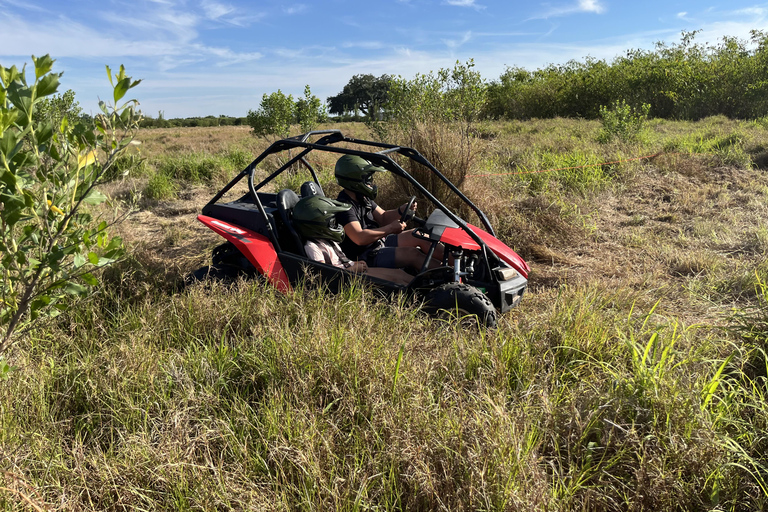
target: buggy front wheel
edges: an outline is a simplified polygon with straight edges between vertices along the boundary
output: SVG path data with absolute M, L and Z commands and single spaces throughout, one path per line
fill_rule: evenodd
M 459 319 L 464 319 L 475 317 L 480 324 L 488 328 L 495 328 L 497 324 L 497 312 L 491 301 L 478 288 L 462 283 L 451 282 L 440 286 L 427 293 L 424 309 L 427 313 L 433 316 L 452 315 L 457 315 Z

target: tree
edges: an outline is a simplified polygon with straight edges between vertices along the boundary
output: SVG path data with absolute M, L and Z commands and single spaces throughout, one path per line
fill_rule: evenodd
M 327 115 L 325 107 L 322 103 L 319 98 L 311 94 L 310 86 L 306 84 L 304 92 L 304 97 L 297 100 L 294 107 L 296 121 L 300 126 L 303 133 L 311 131 L 316 127 L 318 123 L 325 122 Z
M 299 124 L 303 132 L 311 131 L 317 124 L 326 120 L 327 116 L 325 108 L 317 97 L 311 94 L 310 85 L 305 85 L 304 96 L 294 103 L 292 95 L 285 96 L 281 90 L 270 94 L 264 94 L 258 110 L 254 111 L 249 110 L 247 116 L 247 123 L 252 129 L 254 134 L 267 139 L 271 136 L 276 136 L 284 138 L 289 136 L 291 125 L 295 123 Z
M 26 69 L 0 67 L 0 231 L 0 322 L 4 329 L 0 342 L 0 354 L 8 347 L 16 335 L 25 331 L 40 319 L 57 315 L 69 307 L 69 298 L 85 295 L 90 288 L 99 284 L 93 270 L 115 261 L 123 252 L 121 239 L 109 237 L 106 223 L 93 218 L 88 206 L 103 202 L 107 198 L 96 188 L 110 177 L 109 170 L 131 142 L 141 118 L 136 99 L 118 104 L 129 90 L 140 83 L 126 76 L 123 65 L 114 77 L 110 68 L 106 68 L 113 91 L 114 105 L 99 101 L 100 113 L 91 119 L 78 118 L 73 121 L 66 115 L 56 126 L 48 117 L 36 115 L 37 109 L 58 90 L 60 73 L 51 73 L 54 60 L 46 56 L 34 58 L 34 81 L 29 84 L 25 73 Z
M 266 139 L 271 135 L 276 135 L 282 138 L 288 137 L 289 133 L 290 127 L 294 119 L 294 107 L 292 95 L 285 96 L 280 90 L 269 95 L 264 94 L 259 107 L 256 111 L 249 110 L 247 114 L 247 123 L 252 129 L 254 134 Z
M 388 75 L 383 75 L 378 78 L 371 74 L 353 76 L 338 95 L 328 98 L 329 113 L 340 115 L 351 112 L 357 114 L 358 110 L 370 119 L 375 119 L 387 101 L 389 88 L 393 79 Z

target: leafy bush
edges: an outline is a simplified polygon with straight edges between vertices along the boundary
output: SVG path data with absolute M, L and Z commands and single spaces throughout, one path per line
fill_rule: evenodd
M 252 129 L 254 134 L 261 137 L 266 138 L 271 135 L 276 135 L 282 138 L 287 137 L 293 120 L 293 99 L 292 95 L 285 96 L 280 89 L 268 95 L 265 93 L 262 98 L 259 108 L 255 111 L 249 110 L 247 116 L 247 123 Z
M 294 106 L 295 118 L 301 129 L 302 133 L 306 133 L 315 129 L 318 123 L 324 122 L 327 118 L 326 108 L 319 99 L 311 93 L 310 86 L 306 84 L 304 92 L 304 97 L 297 100 Z
M 624 142 L 634 142 L 639 139 L 650 110 L 650 104 L 643 104 L 640 109 L 636 109 L 627 104 L 624 100 L 617 100 L 610 109 L 605 106 L 601 106 L 599 111 L 602 124 L 602 129 L 598 136 L 599 141 L 605 143 L 617 138 Z
M 106 222 L 98 223 L 87 210 L 87 205 L 102 203 L 107 198 L 96 189 L 109 175 L 111 168 L 130 143 L 141 118 L 134 99 L 119 105 L 127 91 L 140 83 L 126 76 L 123 66 L 115 77 L 107 66 L 107 73 L 113 88 L 113 106 L 100 102 L 101 112 L 96 117 L 70 122 L 66 116 L 54 127 L 49 115 L 35 116 L 39 104 L 57 92 L 61 73 L 51 73 L 55 61 L 47 54 L 39 58 L 32 57 L 34 64 L 34 81 L 28 82 L 24 69 L 0 67 L 0 196 L 2 203 L 0 210 L 0 294 L 0 324 L 6 329 L 0 340 L 0 353 L 8 346 L 16 333 L 29 327 L 39 318 L 54 316 L 67 309 L 68 297 L 86 295 L 89 286 L 97 286 L 98 280 L 90 271 L 112 262 L 122 254 L 121 240 L 108 237 Z
M 77 122 L 83 112 L 75 98 L 75 91 L 68 90 L 62 94 L 58 94 L 43 98 L 37 104 L 33 115 L 36 122 L 40 123 L 46 121 L 51 122 L 54 127 L 60 126 L 62 120 L 66 118 L 69 124 L 73 124 Z
M 473 69 L 475 64 L 471 60 L 464 64 L 457 62 L 453 69 L 440 69 L 437 74 L 417 75 L 413 80 L 406 80 L 400 77 L 393 79 L 386 108 L 386 120 L 382 123 L 374 123 L 374 129 L 382 140 L 414 148 L 427 158 L 445 176 L 456 185 L 460 187 L 471 169 L 482 143 L 477 137 L 475 127 L 483 109 L 486 96 L 486 85 L 479 73 Z M 463 204 L 440 179 L 423 166 L 410 161 L 408 171 L 438 199 L 453 207 L 458 207 Z M 409 191 L 410 185 L 403 181 L 403 185 Z
M 656 118 L 699 119 L 721 113 L 732 118 L 759 118 L 768 114 L 768 36 L 764 31 L 753 31 L 749 42 L 730 37 L 724 37 L 719 44 L 707 46 L 695 43 L 696 32 L 683 32 L 680 42 L 675 44 L 657 43 L 655 50 L 631 50 L 610 62 L 588 58 L 583 63 L 573 60 L 561 65 L 553 65 L 533 71 L 512 67 L 489 85 L 484 115 L 491 118 L 521 119 L 563 117 L 580 117 L 592 119 L 599 117 L 598 105 L 611 105 L 620 100 L 636 105 L 648 104 L 652 106 L 649 115 Z
M 248 110 L 247 123 L 252 129 L 254 134 L 266 139 L 273 135 L 282 138 L 289 136 L 291 125 L 295 123 L 299 124 L 303 132 L 311 131 L 318 123 L 327 120 L 327 115 L 325 107 L 317 97 L 311 94 L 310 85 L 306 85 L 304 93 L 304 97 L 295 102 L 292 95 L 287 96 L 280 90 L 270 94 L 264 94 L 259 107 L 256 111 Z

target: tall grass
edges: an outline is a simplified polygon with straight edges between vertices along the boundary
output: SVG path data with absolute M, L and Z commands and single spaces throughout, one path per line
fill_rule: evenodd
M 761 425 L 765 409 L 746 396 L 730 395 L 731 411 L 709 411 L 724 395 L 717 389 L 703 408 L 703 388 L 718 366 L 715 335 L 698 336 L 653 312 L 633 309 L 631 292 L 565 287 L 537 314 L 524 307 L 497 331 L 469 331 L 433 321 L 416 313 L 408 304 L 383 302 L 358 285 L 334 297 L 310 287 L 285 297 L 260 284 L 242 282 L 232 287 L 199 286 L 177 295 L 154 293 L 135 304 L 107 292 L 20 346 L 14 356 L 21 368 L 2 387 L 3 469 L 32 485 L 43 505 L 68 509 L 294 509 L 333 510 L 582 509 L 621 510 L 634 507 L 703 509 L 725 503 L 747 508 L 760 504 L 761 469 L 755 451 L 749 452 L 756 465 L 745 467 L 743 455 L 722 443 Z M 748 404 L 762 411 L 755 418 L 727 416 Z M 11 508 L 15 497 L 6 493 L 0 505 Z M 718 500 L 712 495 L 716 474 Z
M 597 122 L 558 119 L 483 126 L 483 148 L 470 173 L 500 175 L 466 177 L 462 189 L 488 213 L 500 238 L 521 251 L 531 262 L 530 288 L 519 308 L 502 316 L 497 330 L 469 329 L 425 317 L 406 299 L 386 301 L 358 283 L 332 296 L 312 281 L 286 296 L 256 281 L 178 288 L 180 261 L 201 261 L 202 247 L 216 245 L 187 216 L 164 219 L 174 226 L 173 245 L 163 242 L 171 236 L 147 219 L 124 227 L 124 238 L 134 246 L 133 259 L 103 275 L 103 291 L 17 344 L 6 360 L 14 368 L 0 386 L 0 509 L 105 510 L 586 510 L 761 510 L 767 502 L 765 308 L 765 178 L 759 169 L 729 165 L 716 158 L 674 156 L 602 167 L 619 156 L 650 154 L 673 139 L 691 145 L 699 132 L 723 140 L 742 134 L 733 144 L 753 159 L 768 147 L 762 126 L 717 119 L 697 123 L 649 122 L 647 137 L 633 143 L 599 144 Z M 541 182 L 508 173 L 594 163 L 593 171 L 539 173 Z M 248 142 L 230 139 L 210 143 L 215 159 Z M 177 151 L 145 155 L 149 166 L 179 157 Z M 178 159 L 179 176 L 192 176 L 194 158 Z M 318 162 L 324 184 L 333 180 L 331 159 Z M 183 137 L 158 130 L 157 135 L 186 148 Z M 212 138 L 195 130 L 200 142 Z

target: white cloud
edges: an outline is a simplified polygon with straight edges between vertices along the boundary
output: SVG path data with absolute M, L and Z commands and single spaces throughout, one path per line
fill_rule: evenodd
M 578 2 L 567 5 L 556 6 L 549 8 L 549 10 L 539 15 L 534 16 L 528 19 L 545 19 L 553 17 L 558 17 L 581 13 L 589 13 L 602 14 L 606 10 L 599 0 L 578 0 Z
M 604 5 L 603 7 L 598 0 L 579 0 L 578 9 L 583 12 L 591 12 L 599 14 L 605 11 Z
M 472 39 L 472 31 L 467 31 L 469 32 L 464 33 L 460 39 L 442 39 L 442 41 L 448 48 L 452 49 L 456 49 L 462 46 L 468 42 Z
M 379 41 L 358 41 L 354 42 L 346 42 L 341 45 L 344 48 L 359 48 L 369 50 L 379 50 L 385 47 L 385 44 Z
M 201 4 L 207 18 L 213 20 L 217 20 L 231 13 L 235 10 L 234 7 L 209 0 L 204 0 Z
M 283 12 L 288 15 L 292 15 L 299 14 L 305 12 L 309 7 L 305 4 L 296 4 L 291 6 L 283 8 Z
M 461 7 L 468 7 L 473 8 L 479 11 L 486 8 L 485 6 L 476 3 L 476 0 L 444 0 L 444 4 Z

